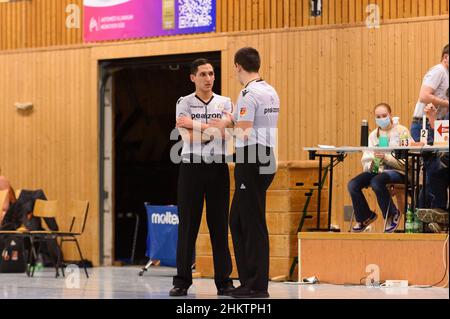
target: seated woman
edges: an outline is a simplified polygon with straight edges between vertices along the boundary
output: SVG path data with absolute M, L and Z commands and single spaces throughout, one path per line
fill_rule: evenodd
M 348 184 L 348 188 L 352 201 L 357 223 L 352 228 L 352 232 L 362 232 L 372 223 L 377 219 L 377 215 L 369 207 L 367 201 L 362 192 L 362 189 L 370 186 L 375 193 L 377 198 L 378 204 L 385 218 L 388 218 L 385 232 L 394 232 L 399 224 L 401 214 L 393 202 L 388 189 L 386 185 L 390 183 L 404 183 L 404 164 L 396 159 L 390 152 L 373 152 L 365 151 L 362 157 L 363 172 L 351 180 Z M 398 136 L 395 132 L 392 120 L 391 113 L 391 107 L 385 103 L 380 103 L 374 107 L 374 112 L 377 128 L 370 133 L 368 143 L 369 147 L 379 147 L 380 135 L 386 136 L 390 140 L 392 145 L 395 138 L 405 133 L 410 136 L 409 131 L 405 126 L 397 125 Z M 373 169 L 375 162 L 380 162 L 380 166 L 384 168 L 375 173 Z

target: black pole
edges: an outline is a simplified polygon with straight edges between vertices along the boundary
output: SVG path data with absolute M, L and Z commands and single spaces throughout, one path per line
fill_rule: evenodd
M 406 154 L 405 159 L 405 205 L 404 207 L 405 217 L 406 215 L 408 204 L 408 186 L 409 188 L 408 173 L 409 173 L 408 168 L 409 163 L 408 158 L 408 150 L 406 150 L 405 153 Z M 405 225 L 406 223 L 406 217 L 405 220 Z
M 320 230 L 320 218 L 321 200 L 321 195 L 322 187 L 321 183 L 322 175 L 322 161 L 323 159 L 321 155 L 319 155 L 319 170 L 318 189 L 318 197 L 317 216 L 317 230 Z
M 331 229 L 331 217 L 332 201 L 332 197 L 333 179 L 333 157 L 331 157 L 330 160 L 330 165 L 329 172 L 330 170 L 329 181 L 329 190 L 328 209 L 328 231 L 332 230 Z
M 427 189 L 426 185 L 427 179 L 427 174 L 425 165 L 425 161 L 423 158 L 423 179 L 422 183 L 423 187 L 422 189 L 423 195 L 423 200 L 422 207 L 428 207 L 427 204 Z
M 420 157 L 418 157 L 416 162 L 417 164 L 417 168 L 415 178 L 416 176 L 415 183 L 415 190 L 416 190 L 414 195 L 415 197 L 415 202 L 417 207 L 419 207 L 421 203 L 420 202 L 420 172 L 423 166 L 423 159 Z
M 421 162 L 421 158 L 419 156 L 416 158 L 416 162 L 415 181 L 415 195 L 414 193 L 415 199 L 415 205 L 418 206 L 420 205 L 419 199 L 420 189 L 420 178 Z
M 415 168 L 416 162 L 416 160 L 414 155 L 412 153 L 411 161 L 412 159 L 412 172 L 411 170 L 412 176 L 411 181 L 412 183 L 411 187 L 412 191 L 411 204 L 411 208 L 414 212 L 416 203 L 415 198 L 415 186 L 416 188 L 415 179 L 415 172 L 416 166 Z M 407 200 L 407 197 L 404 199 Z M 409 177 L 407 176 L 406 176 L 407 178 Z

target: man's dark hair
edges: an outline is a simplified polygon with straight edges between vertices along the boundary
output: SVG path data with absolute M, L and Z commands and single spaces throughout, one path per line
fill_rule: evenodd
M 236 64 L 237 64 L 241 65 L 244 70 L 248 72 L 259 72 L 261 61 L 260 56 L 257 50 L 251 47 L 245 47 L 240 49 L 235 53 L 234 62 Z
M 190 71 L 192 75 L 196 75 L 197 71 L 198 71 L 198 67 L 202 65 L 208 64 L 212 65 L 210 61 L 204 58 L 200 58 L 195 60 L 191 63 Z
M 441 57 L 441 61 L 443 59 L 445 54 L 449 55 L 449 44 L 447 44 L 443 49 Z

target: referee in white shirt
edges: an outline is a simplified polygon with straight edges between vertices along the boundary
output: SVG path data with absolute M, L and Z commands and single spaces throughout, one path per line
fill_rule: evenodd
M 239 81 L 244 87 L 239 96 L 235 113 L 236 159 L 235 172 L 235 190 L 230 213 L 230 226 L 238 271 L 241 285 L 231 293 L 231 297 L 242 298 L 269 298 L 268 288 L 269 272 L 269 240 L 265 212 L 266 192 L 275 175 L 276 167 L 274 152 L 276 141 L 276 132 L 280 103 L 278 95 L 274 88 L 264 81 L 259 75 L 260 63 L 260 57 L 258 52 L 255 48 L 245 47 L 236 52 L 235 57 L 236 74 Z
M 178 100 L 176 108 L 176 125 L 179 129 L 183 139 L 182 162 L 179 169 L 178 190 L 177 196 L 179 216 L 179 224 L 177 248 L 177 274 L 173 279 L 174 288 L 170 290 L 169 296 L 186 296 L 188 288 L 192 285 L 192 272 L 191 267 L 195 244 L 201 220 L 204 200 L 206 203 L 206 215 L 212 246 L 216 287 L 219 295 L 228 295 L 234 287 L 230 278 L 232 267 L 231 258 L 228 243 L 229 174 L 228 166 L 224 159 L 225 141 L 220 138 L 205 141 L 204 136 L 208 137 L 208 131 L 213 130 L 212 121 L 217 125 L 217 121 L 222 119 L 223 112 L 231 112 L 232 104 L 230 99 L 213 93 L 213 88 L 215 76 L 213 67 L 207 59 L 196 59 L 191 66 L 191 80 L 197 88 L 195 92 Z

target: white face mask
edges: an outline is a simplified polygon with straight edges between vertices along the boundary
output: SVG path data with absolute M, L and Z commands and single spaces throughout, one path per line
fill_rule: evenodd
M 385 129 L 385 128 L 389 127 L 390 123 L 390 117 L 388 116 L 384 118 L 377 118 L 375 119 L 376 123 L 381 129 Z

